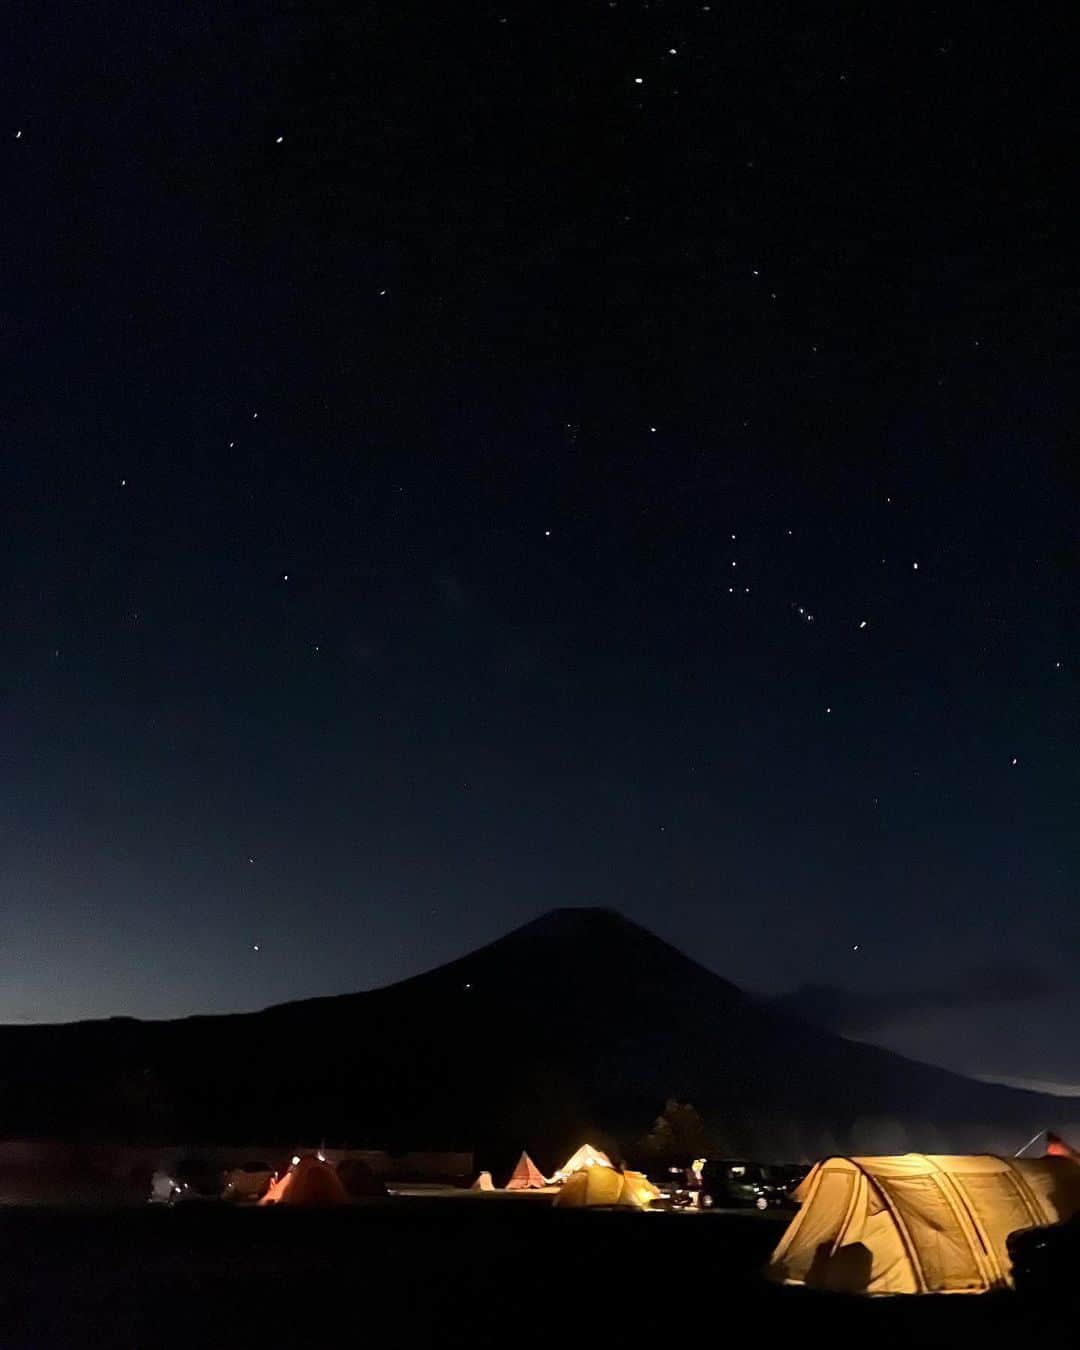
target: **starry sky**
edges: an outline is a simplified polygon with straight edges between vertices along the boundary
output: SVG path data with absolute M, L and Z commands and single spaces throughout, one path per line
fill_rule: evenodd
M 1077 495 L 1074 74 L 1054 10 L 621 0 L 527 3 L 104 3 L 15 9 L 1 55 L 3 475 L 0 594 L 0 1021 L 224 1011 L 381 984 L 450 958 L 558 904 L 614 905 L 746 988 L 791 1000 L 829 1025 L 968 1072 L 1077 1085 L 1080 1051 L 1060 1030 L 1080 1016 Z

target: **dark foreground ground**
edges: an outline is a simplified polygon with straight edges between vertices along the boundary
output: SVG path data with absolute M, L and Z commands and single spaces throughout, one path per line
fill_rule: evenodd
M 997 1346 L 1074 1345 L 1080 1341 L 1079 1305 L 1003 1295 L 984 1298 L 847 1300 L 774 1289 L 756 1275 L 781 1230 L 776 1221 L 754 1215 L 627 1214 L 554 1211 L 541 1203 L 397 1199 L 367 1208 L 322 1212 L 179 1210 L 86 1211 L 0 1210 L 0 1347 L 4 1350 L 62 1347 L 299 1347 L 388 1345 L 475 1346 L 665 1346 L 739 1339 L 745 1344 L 833 1343 L 853 1335 L 874 1346 Z

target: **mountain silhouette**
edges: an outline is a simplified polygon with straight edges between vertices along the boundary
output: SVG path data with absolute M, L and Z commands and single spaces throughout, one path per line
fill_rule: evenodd
M 628 1155 L 669 1097 L 694 1104 L 723 1151 L 791 1158 L 838 1150 L 1013 1151 L 1040 1127 L 1069 1128 L 1080 1103 L 975 1081 L 831 1034 L 737 988 L 648 931 L 609 909 L 556 909 L 464 957 L 382 989 L 284 1004 L 254 1013 L 153 1022 L 121 1019 L 50 1026 L 0 1028 L 0 1133 L 8 1137 L 47 1136 L 234 1142 L 312 1139 L 391 1149 L 460 1148 L 501 1151 L 526 1146 L 548 1167 L 583 1136 L 607 1141 Z

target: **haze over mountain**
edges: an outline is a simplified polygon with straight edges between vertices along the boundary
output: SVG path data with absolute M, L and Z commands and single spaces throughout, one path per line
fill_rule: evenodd
M 629 1154 L 669 1097 L 695 1104 L 712 1133 L 716 1150 L 792 1158 L 847 1148 L 858 1151 L 1015 1149 L 1040 1127 L 1067 1128 L 1080 1117 L 1080 1103 L 969 1080 L 824 1031 L 744 992 L 614 911 L 560 908 L 465 957 L 383 989 L 281 1005 L 255 1013 L 154 1023 L 122 1019 L 57 1026 L 0 1028 L 0 1132 L 8 1136 L 76 1134 L 86 1137 L 230 1142 L 312 1140 L 390 1148 L 469 1147 L 482 1151 L 527 1146 L 545 1166 L 586 1135 Z

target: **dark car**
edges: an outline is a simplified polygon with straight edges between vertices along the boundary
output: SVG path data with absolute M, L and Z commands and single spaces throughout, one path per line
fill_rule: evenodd
M 1072 1294 L 1080 1267 L 1080 1214 L 1063 1223 L 1014 1232 L 1007 1237 L 1007 1250 L 1012 1261 L 1014 1282 L 1018 1291 L 1046 1294 L 1067 1292 Z
M 171 1206 L 196 1202 L 202 1203 L 220 1201 L 223 1196 L 225 1181 L 222 1169 L 205 1160 L 188 1158 L 178 1162 L 175 1166 L 158 1169 L 153 1175 L 151 1186 L 151 1202 Z
M 742 1159 L 706 1160 L 702 1174 L 701 1203 L 704 1208 L 754 1208 L 762 1211 L 789 1205 L 788 1182 L 783 1176 L 773 1176 L 773 1169 L 765 1165 Z
M 651 1209 L 689 1208 L 696 1204 L 699 1184 L 691 1169 L 689 1161 L 684 1164 L 678 1163 L 649 1168 L 647 1176 L 660 1192 L 660 1197 L 652 1202 Z
M 231 1202 L 241 1204 L 257 1202 L 266 1192 L 274 1176 L 274 1170 L 266 1161 L 248 1161 L 227 1171 L 224 1175 L 223 1198 Z

